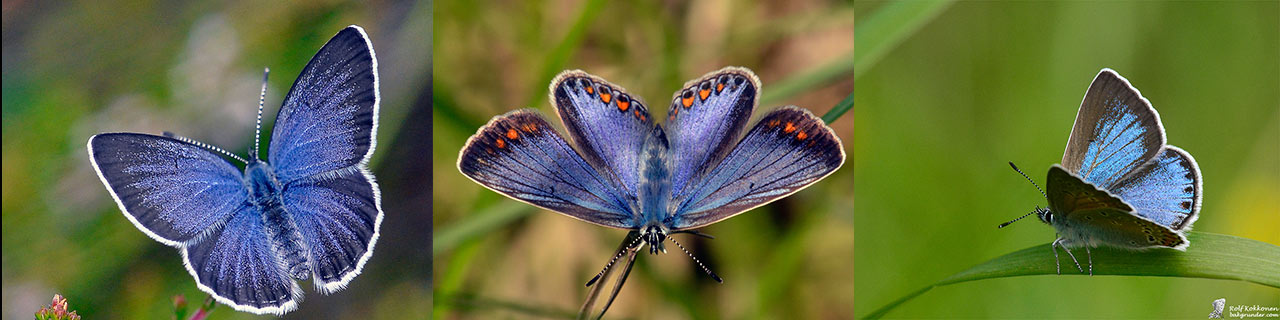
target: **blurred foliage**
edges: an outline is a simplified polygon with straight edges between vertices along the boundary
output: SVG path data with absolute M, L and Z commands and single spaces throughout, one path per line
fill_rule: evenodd
M 546 94 L 550 79 L 564 69 L 580 69 L 605 78 L 652 105 L 662 105 L 685 81 L 728 65 L 749 67 L 761 77 L 763 97 L 756 116 L 778 106 L 794 104 L 824 115 L 852 92 L 853 7 L 850 1 L 778 1 L 616 2 L 588 0 L 487 3 L 454 1 L 436 4 L 435 68 L 440 76 L 433 79 L 433 219 L 439 228 L 433 244 L 436 298 L 434 316 L 441 319 L 531 317 L 569 318 L 575 314 L 589 290 L 582 285 L 612 257 L 627 231 L 603 228 L 508 199 L 468 180 L 455 169 L 458 153 L 466 139 L 490 118 L 518 108 L 536 108 L 560 127 Z M 684 235 L 675 236 L 726 281 L 719 285 L 679 251 L 638 257 L 636 267 L 608 314 L 610 318 L 852 318 L 852 281 L 853 172 L 848 162 L 839 171 L 800 193 L 700 230 L 715 236 L 715 241 Z M 831 123 L 852 159 L 853 113 Z M 664 118 L 665 108 L 650 108 L 657 118 Z
M 1027 220 L 997 231 L 996 225 L 1046 204 L 1036 191 L 1005 164 L 1010 160 L 1026 168 L 1045 168 L 1059 161 L 1081 98 L 1095 74 L 1103 67 L 1113 68 L 1132 82 L 1159 112 L 1170 143 L 1189 151 L 1196 158 L 1204 177 L 1204 205 L 1195 230 L 1241 237 L 1277 245 L 1280 239 L 1280 133 L 1280 3 L 1270 2 L 960 2 L 952 5 L 874 63 L 858 66 L 855 184 L 858 192 L 855 306 L 860 316 L 983 261 L 1054 239 L 1050 227 Z M 1050 318 L 1174 318 L 1208 314 L 1212 300 L 1225 297 L 1230 305 L 1273 305 L 1280 300 L 1280 290 L 1248 282 L 1183 278 L 1045 275 L 966 282 L 937 288 L 895 308 L 887 318 Z M 877 1 L 857 1 L 858 19 L 873 20 L 894 4 Z M 1123 253 L 1094 257 L 1095 271 L 1123 267 Z M 887 28 L 910 28 L 912 21 L 881 24 Z M 894 30 L 865 30 L 859 25 L 859 34 L 889 34 Z M 1031 169 L 1029 175 L 1043 182 L 1043 170 Z
M 342 1 L 286 2 L 231 1 L 211 2 L 111 1 L 4 1 L 3 18 L 3 318 L 29 318 L 53 292 L 63 293 L 85 319 L 162 319 L 174 316 L 173 295 L 183 295 L 197 302 L 206 300 L 184 268 L 178 251 L 149 239 L 124 218 L 90 167 L 85 145 L 90 135 L 113 130 L 158 134 L 167 130 L 244 155 L 251 142 L 263 67 L 272 68 L 264 122 L 271 123 L 284 95 L 308 59 L 333 35 L 348 24 L 362 25 L 371 36 L 380 65 L 382 103 L 377 154 L 373 158 L 373 170 L 380 179 L 386 216 L 376 254 L 347 289 L 327 296 L 314 291 L 309 281 L 303 282 L 305 301 L 285 318 L 425 318 L 431 305 L 428 236 L 422 229 L 430 229 L 429 199 L 413 197 L 427 189 L 426 163 L 416 162 L 427 150 L 425 126 L 401 126 L 401 122 L 426 122 L 429 99 L 431 2 L 381 2 L 371 5 Z M 268 318 L 218 307 L 209 319 Z

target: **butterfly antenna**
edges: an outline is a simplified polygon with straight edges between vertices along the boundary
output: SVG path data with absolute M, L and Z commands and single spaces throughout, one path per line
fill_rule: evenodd
M 683 251 L 692 259 L 696 262 L 701 269 L 709 275 L 716 281 L 719 283 L 723 283 L 723 280 L 714 273 L 684 247 L 672 238 L 668 238 L 671 242 L 675 244 Z
M 998 226 L 998 228 L 1002 228 L 1026 217 L 1041 211 L 1041 210 L 1038 206 L 1034 211 L 1007 222 L 1003 223 Z
M 628 244 L 614 256 L 598 274 L 587 282 L 585 286 L 589 287 L 591 286 L 604 275 L 606 271 L 610 269 L 613 264 L 624 254 L 636 246 L 639 241 L 644 238 L 636 237 L 632 242 Z
M 1009 162 L 1009 164 L 1012 168 L 1014 170 L 1035 186 L 1035 187 L 1047 200 L 1047 194 L 1030 178 L 1018 168 L 1011 162 Z
M 255 136 L 254 143 L 251 149 L 251 158 L 255 160 L 259 160 L 259 152 L 262 117 L 265 101 L 265 96 L 268 82 L 269 68 L 264 68 L 264 73 L 259 103 L 258 105 L 256 122 L 255 127 Z
M 187 143 L 192 144 L 210 151 L 221 154 L 234 159 L 242 163 L 247 164 L 248 162 L 234 154 L 220 148 L 178 135 L 167 131 L 162 134 L 166 137 L 172 138 Z

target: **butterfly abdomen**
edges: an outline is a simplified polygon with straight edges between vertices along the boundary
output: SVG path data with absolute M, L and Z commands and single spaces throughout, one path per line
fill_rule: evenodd
M 267 237 L 271 241 L 273 249 L 281 259 L 289 274 L 295 279 L 304 280 L 311 274 L 304 243 L 295 223 L 283 206 L 283 202 L 281 198 L 281 185 L 274 175 L 271 167 L 264 162 L 259 161 L 248 165 L 245 172 L 250 187 L 251 199 L 260 210 Z

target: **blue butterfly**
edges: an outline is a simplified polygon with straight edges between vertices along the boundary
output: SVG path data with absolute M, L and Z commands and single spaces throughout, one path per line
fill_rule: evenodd
M 1089 87 L 1079 110 L 1060 165 L 1053 165 L 1049 170 L 1046 185 L 1049 208 L 1037 208 L 1031 213 L 1055 228 L 1060 236 L 1051 244 L 1056 259 L 1058 246 L 1067 251 L 1080 271 L 1084 272 L 1068 247 L 1084 247 L 1089 255 L 1090 275 L 1092 271 L 1091 247 L 1106 246 L 1127 249 L 1171 248 L 1184 251 L 1190 243 L 1185 235 L 1197 218 L 1201 207 L 1202 183 L 1199 167 L 1191 155 L 1178 147 L 1167 145 L 1164 130 L 1158 114 L 1147 100 L 1124 78 L 1111 69 L 1102 69 Z
M 828 176 L 843 164 L 845 157 L 839 137 L 817 117 L 806 110 L 789 105 L 769 112 L 739 139 L 759 99 L 760 81 L 748 68 L 728 67 L 688 82 L 671 100 L 665 127 L 655 122 L 644 103 L 618 86 L 579 70 L 561 72 L 550 84 L 550 98 L 577 149 L 570 146 L 543 117 L 530 110 L 516 110 L 492 119 L 467 141 L 458 158 L 458 169 L 471 180 L 508 197 L 597 225 L 629 230 L 639 237 L 623 246 L 631 253 L 648 244 L 651 253 L 665 252 L 664 240 L 674 233 L 700 234 L 692 229 L 701 228 L 794 193 Z M 699 262 L 700 267 L 718 281 L 722 280 Z
M 242 312 L 282 314 L 295 309 L 303 291 L 293 279 L 304 280 L 312 277 L 316 290 L 326 294 L 341 290 L 359 273 L 373 252 L 383 215 L 378 185 L 366 164 L 375 150 L 379 103 L 377 63 L 370 41 L 362 28 L 351 25 L 334 36 L 311 60 L 298 77 L 278 113 L 266 161 L 258 160 L 258 128 L 248 162 L 224 150 L 166 132 L 164 136 L 133 133 L 105 133 L 92 136 L 87 143 L 91 162 L 105 186 L 127 219 L 148 236 L 181 251 L 184 265 L 202 291 Z M 231 157 L 246 165 L 243 173 L 220 155 Z M 257 116 L 261 124 L 261 99 Z

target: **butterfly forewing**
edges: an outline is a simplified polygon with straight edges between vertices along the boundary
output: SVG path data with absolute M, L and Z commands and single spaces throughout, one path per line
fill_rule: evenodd
M 754 73 L 747 69 L 738 67 L 727 67 L 686 83 L 683 89 L 676 92 L 669 107 L 667 126 L 670 144 L 672 192 L 674 198 L 682 197 L 695 186 L 692 182 L 701 179 L 734 148 L 758 101 L 760 82 Z
M 1065 169 L 1094 185 L 1108 189 L 1127 174 L 1139 168 L 1149 160 L 1155 157 L 1165 143 L 1165 137 L 1158 115 L 1147 100 L 1125 79 L 1109 69 L 1103 69 L 1096 77 L 1087 92 L 1079 110 L 1061 163 Z
M 842 165 L 845 157 L 840 140 L 821 120 L 806 110 L 789 106 L 777 109 L 764 116 L 747 134 L 724 160 L 702 179 L 691 183 L 691 189 L 682 197 L 675 199 L 671 228 L 677 230 L 698 228 L 727 218 L 794 193 L 820 180 L 833 172 Z
M 604 226 L 627 229 L 636 228 L 637 224 L 632 204 L 609 179 L 599 173 L 571 148 L 542 117 L 529 110 L 517 110 L 493 119 L 470 138 L 462 150 L 458 162 L 459 170 L 467 177 L 488 188 L 518 200 L 561 213 L 585 221 Z
M 617 181 L 617 185 L 630 197 L 636 197 L 639 177 L 638 165 L 646 134 L 653 126 L 647 107 L 637 98 L 626 93 L 624 89 L 597 77 L 578 70 L 564 71 L 552 81 L 550 98 L 570 137 L 582 153 L 582 157 L 603 176 Z
M 127 218 L 146 234 L 169 246 L 179 246 L 199 241 L 214 226 L 224 222 L 248 200 L 248 193 L 239 170 L 215 153 L 195 145 L 168 137 L 131 133 L 107 133 L 94 136 L 87 142 L 91 161 L 100 178 Z
M 338 174 L 334 171 L 349 170 L 366 162 L 373 153 L 379 101 L 376 62 L 371 44 L 361 27 L 351 26 L 338 33 L 316 54 L 303 70 L 286 96 L 277 116 L 271 139 L 268 158 L 282 182 L 322 174 Z

